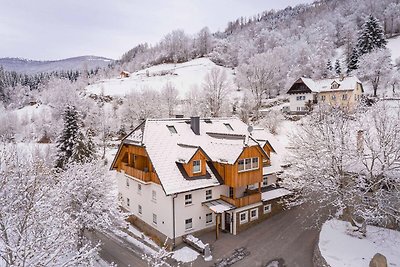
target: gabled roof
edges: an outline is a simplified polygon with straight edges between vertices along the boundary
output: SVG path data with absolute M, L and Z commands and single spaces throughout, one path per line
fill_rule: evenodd
M 317 93 L 321 92 L 342 91 L 350 91 L 356 89 L 357 84 L 362 84 L 360 80 L 355 76 L 350 76 L 341 78 L 340 77 L 323 79 L 318 79 L 314 80 L 310 78 L 305 78 L 303 77 L 297 80 L 295 83 L 298 83 L 303 82 L 311 91 L 312 92 Z M 336 83 L 340 86 L 336 89 L 332 89 L 332 84 Z M 289 89 L 288 94 L 290 91 Z
M 258 142 L 254 139 L 248 136 L 247 125 L 236 118 L 222 118 L 200 119 L 200 133 L 198 136 L 191 130 L 189 118 L 181 118 L 177 119 L 148 119 L 136 128 L 123 139 L 123 143 L 144 146 L 149 156 L 151 162 L 165 192 L 168 195 L 214 186 L 222 183 L 220 178 L 213 168 L 207 165 L 207 174 L 203 177 L 192 179 L 188 179 L 182 173 L 177 164 L 188 163 L 195 154 L 200 150 L 209 160 L 226 164 L 234 164 L 245 148 L 251 146 L 257 146 L 263 154 L 267 157 L 267 155 Z M 174 126 L 176 133 L 170 132 L 167 126 Z M 233 130 L 227 128 L 225 123 L 229 123 Z

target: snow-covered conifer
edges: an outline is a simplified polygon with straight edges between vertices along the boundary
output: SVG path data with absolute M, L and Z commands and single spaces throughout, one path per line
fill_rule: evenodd
M 358 39 L 357 46 L 358 51 L 361 55 L 369 53 L 375 49 L 380 48 L 385 48 L 387 43 L 384 35 L 384 31 L 378 19 L 370 15 L 364 23 L 361 28 Z

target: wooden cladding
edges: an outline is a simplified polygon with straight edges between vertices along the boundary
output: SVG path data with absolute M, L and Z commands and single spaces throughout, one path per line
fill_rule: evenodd
M 256 194 L 252 194 L 238 198 L 230 198 L 226 196 L 222 195 L 220 196 L 222 200 L 223 200 L 233 205 L 238 208 L 242 207 L 256 203 L 261 202 L 261 193 L 254 193 Z
M 253 147 L 248 147 L 244 149 L 239 159 L 258 157 L 259 166 L 258 169 L 246 171 L 239 172 L 238 167 L 238 163 L 231 165 L 229 164 L 213 163 L 215 167 L 223 179 L 225 184 L 231 187 L 240 187 L 257 183 L 258 183 L 263 181 L 262 160 L 266 157 L 261 152 L 257 146 L 251 146 Z
M 149 159 L 146 151 L 144 147 L 142 147 L 131 145 L 124 145 L 121 150 L 117 159 L 116 164 L 113 166 L 119 171 L 123 170 L 126 174 L 140 180 L 144 182 L 152 182 L 160 184 L 160 182 Z
M 206 175 L 206 157 L 202 152 L 201 150 L 198 150 L 191 160 L 186 164 L 183 164 L 183 166 L 185 170 L 189 177 L 202 176 Z M 200 161 L 200 165 L 201 171 L 199 172 L 194 173 L 193 170 L 193 162 L 195 161 Z

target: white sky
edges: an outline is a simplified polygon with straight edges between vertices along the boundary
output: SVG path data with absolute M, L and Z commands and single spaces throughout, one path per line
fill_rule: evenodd
M 175 29 L 182 29 L 189 34 L 195 33 L 205 26 L 209 27 L 211 31 L 224 30 L 228 22 L 242 16 L 251 16 L 269 9 L 282 9 L 289 5 L 293 6 L 300 3 L 312 3 L 312 0 L 152 0 L 9 0 L 1 0 L 0 11 L 0 57 L 17 57 L 44 60 L 58 59 L 76 56 L 87 55 L 103 56 L 118 59 L 124 53 L 139 43 L 147 42 L 156 43 L 166 34 Z

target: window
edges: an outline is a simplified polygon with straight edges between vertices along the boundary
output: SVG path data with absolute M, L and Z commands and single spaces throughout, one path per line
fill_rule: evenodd
M 244 160 L 242 159 L 241 158 L 238 162 L 238 171 L 244 171 Z
M 126 186 L 129 187 L 129 178 L 126 178 Z
M 269 177 L 265 176 L 263 178 L 263 186 L 265 186 L 263 187 L 268 186 L 268 178 Z
M 304 96 L 297 96 L 296 99 L 298 101 L 305 100 L 306 97 Z
M 342 100 L 347 100 L 347 94 L 343 94 L 342 96 Z
M 233 198 L 233 197 L 234 193 L 233 195 L 234 190 L 233 187 L 229 187 L 229 198 Z
M 154 190 L 152 190 L 152 200 L 154 201 L 158 200 L 157 199 L 156 191 Z
M 200 173 L 201 171 L 201 161 L 199 160 L 194 160 L 193 163 L 193 173 Z
M 250 220 L 254 220 L 258 218 L 258 208 L 257 208 L 250 210 Z
M 259 158 L 257 157 L 253 157 L 255 158 L 247 158 L 238 160 L 238 170 L 239 172 L 244 171 L 255 170 L 259 168 Z
M 334 95 L 332 95 L 331 98 L 332 100 L 336 100 L 336 96 Z
M 129 208 L 130 204 L 130 200 L 131 199 L 127 198 L 127 205 Z
M 321 101 L 325 101 L 326 97 L 327 96 L 323 95 L 321 97 Z
M 157 215 L 153 213 L 153 223 L 156 224 L 157 224 Z
M 190 219 L 186 219 L 185 222 L 185 230 L 189 230 L 192 229 L 193 225 L 192 222 L 192 218 L 188 218 Z
M 264 214 L 272 212 L 271 211 L 271 204 L 267 204 L 269 205 L 264 205 L 263 210 L 264 210 Z
M 213 220 L 212 213 L 208 213 L 207 215 L 206 213 L 206 224 L 212 223 Z
M 208 200 L 212 199 L 212 190 L 210 189 L 208 190 L 206 190 L 206 200 Z
M 139 194 L 141 194 L 141 188 L 142 190 L 141 184 L 138 184 L 138 189 L 137 187 L 138 193 Z
M 177 131 L 175 127 L 173 126 L 171 126 L 167 125 L 167 127 L 171 134 L 177 134 Z
M 140 205 L 138 205 L 138 212 L 141 216 L 142 212 L 142 206 Z
M 252 158 L 252 169 L 258 169 L 259 168 L 258 157 L 254 157 L 256 158 Z
M 185 205 L 189 205 L 192 204 L 192 194 L 189 194 L 185 195 Z
M 245 212 L 241 212 L 239 215 L 240 220 L 240 224 L 246 223 L 248 220 L 248 213 L 246 210 Z
M 338 89 L 339 88 L 339 84 L 335 82 L 334 81 L 331 85 L 331 88 L 334 89 Z
M 233 131 L 234 131 L 233 127 L 228 123 L 224 123 L 224 124 L 228 130 Z

